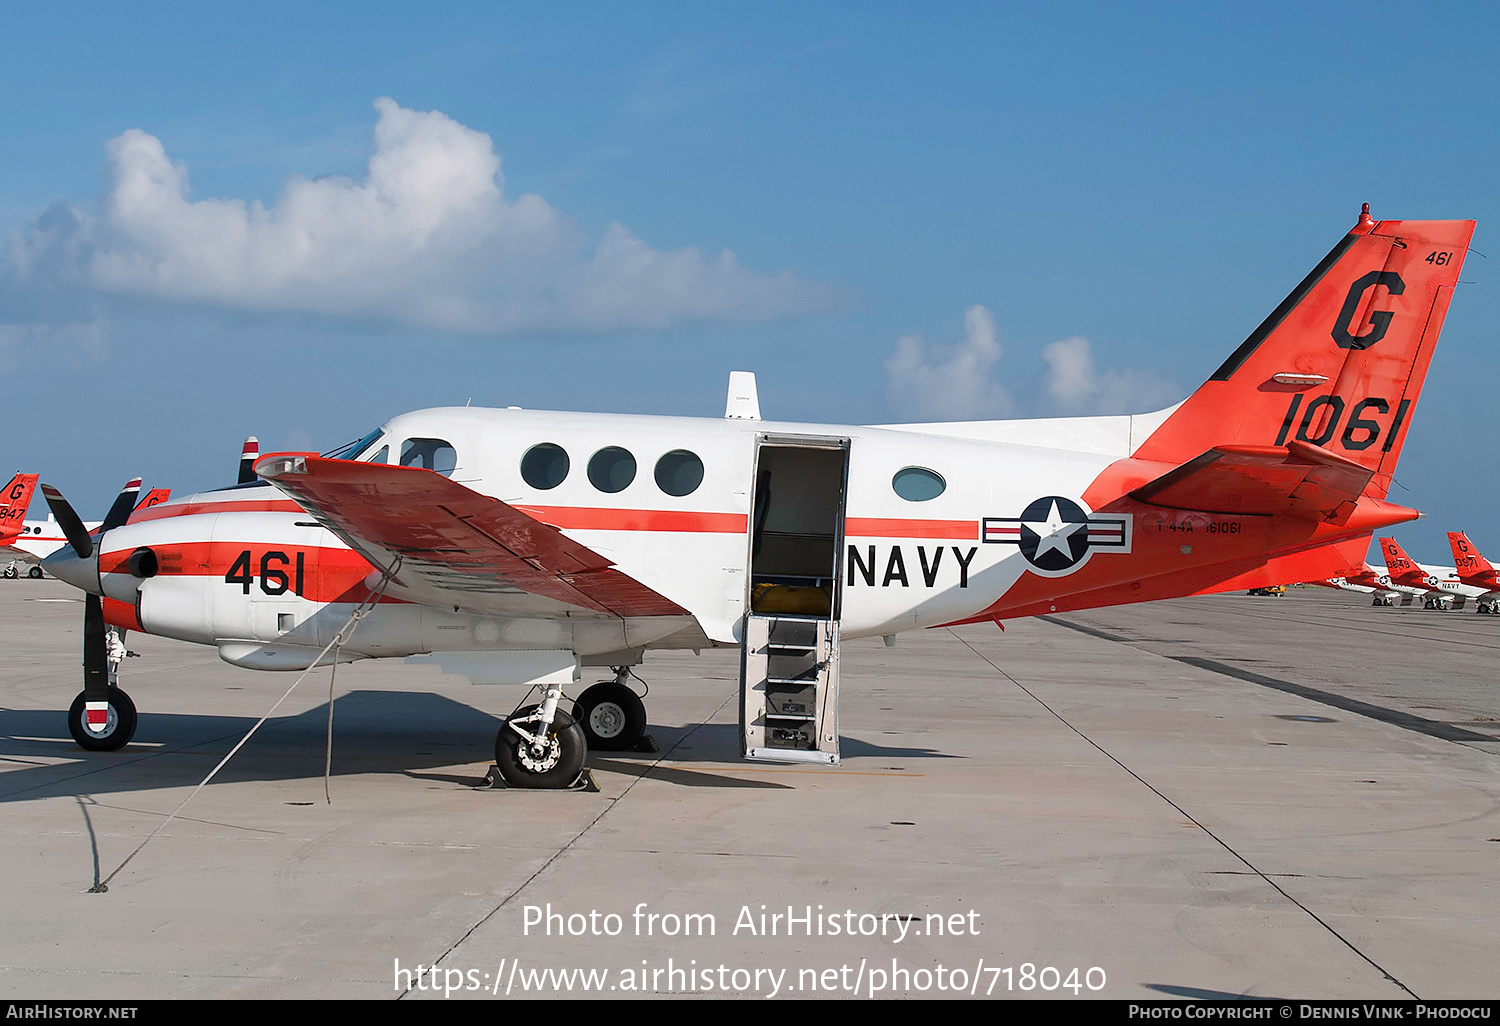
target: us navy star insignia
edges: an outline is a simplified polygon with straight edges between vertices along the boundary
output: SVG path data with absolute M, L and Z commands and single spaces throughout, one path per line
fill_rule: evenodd
M 1125 553 L 1130 552 L 1133 518 L 1127 514 L 1096 514 L 1088 512 L 1080 502 L 1061 496 L 1045 496 L 1029 503 L 1018 518 L 985 517 L 981 523 L 981 539 L 988 544 L 1016 544 L 1033 573 L 1056 578 L 1077 571 L 1095 551 Z

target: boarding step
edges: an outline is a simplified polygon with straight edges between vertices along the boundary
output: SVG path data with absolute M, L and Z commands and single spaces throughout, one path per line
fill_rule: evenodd
M 742 651 L 741 724 L 742 754 L 748 759 L 772 762 L 836 765 L 840 762 L 837 709 L 839 632 L 837 621 L 813 616 L 781 614 L 752 614 L 747 617 Z

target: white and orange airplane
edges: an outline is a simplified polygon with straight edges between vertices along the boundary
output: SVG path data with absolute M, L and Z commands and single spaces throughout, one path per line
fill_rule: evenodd
M 1424 599 L 1424 608 L 1439 609 L 1462 609 L 1469 598 L 1480 598 L 1488 590 L 1472 586 L 1464 582 L 1453 567 L 1419 564 L 1410 558 L 1394 538 L 1382 537 L 1379 541 L 1392 586 L 1402 589 L 1411 589 Z
M 25 576 L 37 580 L 45 576 L 41 564 L 46 557 L 66 545 L 67 541 L 59 525 L 51 514 L 46 520 L 25 520 L 24 515 L 28 507 L 34 486 L 39 476 L 18 474 L 7 488 L 6 497 L 16 492 L 19 497 L 8 500 L 10 505 L 0 506 L 0 519 L 5 524 L 0 530 L 0 562 L 5 562 L 4 576 L 11 578 L 18 577 L 20 564 L 29 564 Z M 137 511 L 167 500 L 170 496 L 170 489 L 154 489 L 135 507 Z M 82 525 L 90 532 L 97 530 L 103 522 L 89 522 Z M 19 483 L 27 480 L 22 493 Z
M 578 775 L 587 747 L 630 747 L 645 729 L 645 707 L 627 682 L 648 649 L 742 648 L 741 749 L 748 758 L 836 763 L 839 640 L 1328 577 L 1362 560 L 1372 532 L 1421 515 L 1385 498 L 1475 225 L 1473 221 L 1373 221 L 1365 208 L 1357 224 L 1189 399 L 1163 412 L 1134 416 L 882 426 L 833 426 L 760 420 L 753 375 L 734 373 L 723 420 L 448 407 L 401 414 L 337 453 L 273 453 L 254 461 L 258 481 L 153 506 L 127 525 L 113 518 L 90 540 L 57 489 L 42 487 L 71 545 L 46 560 L 50 572 L 88 592 L 84 688 L 69 714 L 70 730 L 84 748 L 117 748 L 132 737 L 135 707 L 116 685 L 104 643 L 106 624 L 214 646 L 230 664 L 274 671 L 308 668 L 364 602 L 371 610 L 335 652 L 338 660 L 391 657 L 428 661 L 477 683 L 532 683 L 542 699 L 509 717 L 496 734 L 496 763 L 511 786 L 567 787 Z M 613 667 L 616 679 L 586 689 L 567 707 L 564 692 L 591 666 Z
M 1448 537 L 1455 562 L 1455 573 L 1464 585 L 1481 590 L 1481 594 L 1477 596 L 1477 612 L 1481 614 L 1500 614 L 1500 571 L 1493 566 L 1467 537 L 1464 532 L 1449 532 Z
M 39 476 L 17 472 L 0 494 L 0 561 L 7 562 L 3 572 L 6 578 L 18 577 L 17 559 L 22 555 L 12 546 L 30 528 L 23 520 Z M 41 577 L 43 571 L 38 567 L 28 576 Z
M 1375 568 L 1369 562 L 1365 562 L 1359 568 L 1347 571 L 1342 575 L 1310 583 L 1344 590 L 1373 595 L 1372 606 L 1392 606 L 1399 599 L 1403 606 L 1410 604 L 1417 595 L 1426 593 L 1426 589 L 1398 588 L 1393 586 L 1389 572 Z

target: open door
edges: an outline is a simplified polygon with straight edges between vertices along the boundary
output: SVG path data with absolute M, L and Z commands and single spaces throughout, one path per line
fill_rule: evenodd
M 762 435 L 758 441 L 750 525 L 747 615 L 743 637 L 741 723 L 742 752 L 748 759 L 835 764 L 839 762 L 837 707 L 838 621 L 841 599 L 842 560 L 850 439 L 809 436 Z

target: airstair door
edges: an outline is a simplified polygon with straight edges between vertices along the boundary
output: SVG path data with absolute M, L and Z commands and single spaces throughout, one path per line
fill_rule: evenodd
M 761 435 L 757 449 L 749 544 L 748 600 L 742 647 L 741 688 L 741 754 L 753 760 L 837 764 L 840 758 L 837 709 L 839 621 L 846 494 L 850 446 L 849 438 Z

